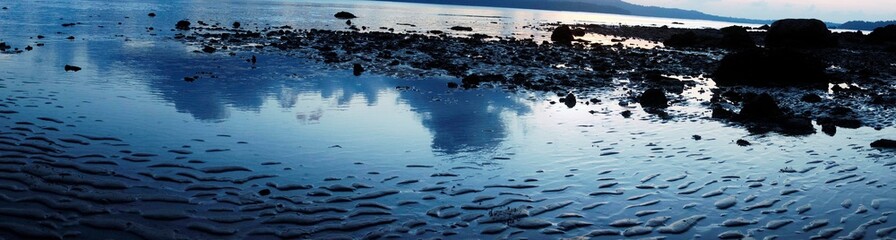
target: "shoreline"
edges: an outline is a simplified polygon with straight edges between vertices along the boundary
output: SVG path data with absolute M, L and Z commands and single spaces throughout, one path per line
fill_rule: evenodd
M 642 93 L 650 89 L 661 89 L 673 105 L 688 101 L 683 90 L 692 88 L 713 92 L 713 98 L 705 102 L 690 103 L 727 114 L 735 114 L 750 97 L 769 93 L 789 119 L 801 119 L 797 131 L 786 124 L 730 120 L 713 113 L 713 118 L 746 126 L 757 133 L 772 131 L 787 134 L 803 135 L 817 132 L 810 120 L 822 125 L 850 128 L 867 127 L 878 129 L 894 126 L 896 111 L 896 89 L 891 85 L 896 77 L 896 65 L 886 63 L 896 61 L 886 48 L 856 44 L 856 35 L 849 33 L 835 33 L 836 38 L 852 39 L 838 47 L 809 51 L 810 57 L 820 59 L 830 66 L 825 71 L 831 82 L 826 88 L 796 85 L 773 87 L 733 86 L 712 86 L 702 82 L 711 81 L 721 59 L 738 50 L 727 50 L 713 44 L 724 35 L 718 29 L 691 29 L 595 25 L 571 25 L 576 31 L 585 30 L 576 35 L 597 34 L 621 37 L 619 44 L 606 45 L 575 40 L 571 45 L 474 34 L 468 38 L 441 32 L 434 34 L 401 33 L 385 32 L 386 28 L 350 27 L 357 30 L 342 31 L 294 29 L 288 26 L 267 27 L 257 31 L 203 24 L 182 29 L 174 37 L 207 53 L 226 52 L 232 56 L 237 52 L 272 51 L 293 54 L 340 69 L 348 69 L 360 74 L 371 72 L 410 78 L 425 76 L 447 76 L 457 78 L 457 82 L 450 83 L 445 88 L 475 88 L 482 84 L 514 91 L 522 90 L 557 93 L 557 102 L 564 102 L 570 93 L 579 104 L 598 104 L 597 99 L 616 88 L 631 91 L 628 101 L 621 99 L 619 104 L 639 103 Z M 693 32 L 701 39 L 695 46 L 644 48 L 625 47 L 621 42 L 631 38 L 653 41 Z M 644 109 L 663 118 L 673 118 L 660 107 Z M 765 33 L 751 30 L 750 39 L 764 38 Z M 556 26 L 548 23 L 544 27 Z

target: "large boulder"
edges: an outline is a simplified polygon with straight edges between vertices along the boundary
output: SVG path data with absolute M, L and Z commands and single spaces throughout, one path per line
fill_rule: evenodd
M 574 36 L 572 30 L 566 25 L 560 25 L 553 31 L 551 36 L 551 40 L 557 43 L 566 44 L 570 44 L 574 40 Z
M 795 51 L 783 49 L 768 49 L 754 48 L 728 54 L 721 61 L 713 76 L 715 82 L 721 86 L 730 86 L 741 85 L 771 87 L 796 86 L 809 86 L 826 87 L 828 80 L 826 73 L 826 65 L 821 61 L 806 54 Z
M 870 146 L 874 148 L 896 148 L 896 140 L 884 139 L 879 139 L 881 140 L 877 140 L 871 143 Z
M 793 48 L 806 49 L 836 47 L 837 42 L 825 23 L 816 19 L 783 19 L 774 22 L 769 29 L 765 41 L 767 47 L 772 48 Z
M 668 99 L 665 94 L 663 90 L 655 88 L 647 90 L 638 97 L 638 100 L 642 107 L 653 108 L 664 108 L 668 106 Z
M 877 42 L 885 42 L 896 43 L 896 25 L 887 25 L 887 26 L 874 29 L 875 30 L 868 35 L 870 41 Z
M 338 19 L 344 19 L 342 20 L 349 19 L 353 19 L 358 17 L 349 12 L 342 11 L 335 14 L 333 15 Z
M 720 31 L 722 32 L 723 36 L 720 42 L 720 47 L 728 49 L 747 49 L 756 47 L 755 43 L 745 28 L 740 26 L 728 26 L 730 27 L 721 28 Z

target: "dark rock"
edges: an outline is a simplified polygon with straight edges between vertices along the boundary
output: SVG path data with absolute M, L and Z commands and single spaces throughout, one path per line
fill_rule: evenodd
M 70 36 L 65 39 L 69 40 L 73 40 L 76 38 L 74 36 Z
M 638 97 L 639 102 L 642 107 L 664 108 L 668 106 L 668 99 L 666 96 L 664 91 L 660 89 L 653 88 L 647 90 Z
M 822 129 L 820 130 L 824 133 L 830 136 L 834 136 L 836 133 L 836 126 L 832 123 L 823 123 L 825 124 L 821 124 Z
M 629 110 L 626 110 L 620 113 L 624 118 L 629 118 L 631 117 L 633 113 Z
M 28 51 L 34 50 L 33 49 L 33 47 L 29 45 L 24 48 L 24 49 Z
M 5 51 L 11 48 L 12 47 L 8 45 L 4 42 L 0 42 L 0 51 Z
M 771 27 L 767 24 L 766 24 L 764 25 L 763 25 L 757 28 L 757 29 L 764 30 L 768 31 L 770 28 Z
M 507 78 L 502 75 L 492 74 L 487 75 L 470 75 L 462 79 L 461 83 L 464 88 L 477 88 L 480 83 L 487 82 L 505 82 Z
M 564 103 L 568 108 L 572 108 L 577 104 L 577 100 L 574 94 L 573 93 L 569 93 L 564 97 L 566 98 L 561 99 Z
M 809 103 L 817 103 L 822 101 L 822 99 L 819 95 L 812 93 L 808 93 L 810 94 L 805 94 L 805 95 L 801 97 L 801 101 Z
M 353 14 L 348 12 L 342 11 L 341 11 L 337 13 L 333 16 L 339 19 L 353 19 L 358 17 Z
M 831 32 L 827 27 L 825 23 L 816 19 L 783 19 L 774 22 L 769 29 L 765 39 L 766 46 L 770 48 L 798 48 L 802 49 L 821 48 L 836 47 L 837 43 Z
M 188 82 L 192 82 L 196 80 L 196 78 L 192 77 L 184 77 L 184 79 L 183 77 L 184 81 Z
M 581 37 L 586 35 L 586 31 L 585 30 L 580 28 L 575 28 L 577 29 L 572 29 L 572 33 L 574 36 Z
M 356 63 L 356 64 L 353 65 L 353 74 L 356 76 L 360 76 L 365 70 L 361 64 Z
M 712 118 L 721 119 L 728 119 L 732 118 L 736 115 L 735 113 L 720 106 L 715 106 L 712 110 Z
M 796 85 L 804 86 L 827 87 L 828 79 L 825 71 L 826 65 L 818 59 L 796 51 L 776 49 L 772 50 L 760 49 L 756 48 L 728 54 L 723 58 L 713 76 L 715 82 L 721 86 L 727 86 L 742 85 L 771 87 L 792 86 Z
M 806 118 L 794 117 L 790 117 L 782 120 L 778 123 L 778 131 L 784 134 L 801 135 L 816 133 L 813 125 L 811 119 Z
M 747 146 L 751 145 L 751 143 L 745 140 L 741 139 L 740 139 L 736 141 L 736 144 L 740 146 Z
M 692 138 L 693 139 L 698 141 L 702 139 L 702 136 L 698 135 L 693 135 Z
M 156 13 L 152 12 L 148 13 L 148 16 L 151 17 L 155 17 L 156 15 Z
M 233 27 L 234 28 L 240 28 L 241 24 L 240 22 L 236 21 L 235 22 L 234 21 L 232 25 Z
M 892 43 L 896 43 L 896 25 L 886 25 L 888 26 L 875 28 L 868 36 L 869 41 L 881 43 L 886 42 Z
M 746 28 L 739 26 L 728 26 L 730 27 L 721 28 L 720 31 L 722 32 L 723 36 L 720 42 L 720 46 L 723 48 L 732 49 L 747 49 L 756 47 L 755 43 L 748 33 Z
M 453 88 L 451 89 L 457 88 L 460 86 L 455 82 L 448 82 L 447 84 L 448 88 Z
M 871 143 L 870 146 L 874 148 L 896 148 L 896 140 L 884 139 L 879 139 L 881 140 L 877 140 Z
M 572 30 L 566 25 L 561 25 L 556 28 L 553 31 L 551 36 L 551 40 L 556 43 L 565 44 L 569 45 L 574 40 L 574 36 Z
M 204 46 L 202 50 L 204 52 L 209 53 L 213 53 L 217 50 L 214 47 L 210 46 Z
M 684 33 L 674 34 L 664 41 L 663 40 L 663 44 L 667 47 L 680 48 L 689 48 L 706 47 L 710 45 L 708 42 L 711 41 L 709 37 L 699 35 L 693 31 L 689 31 Z
M 258 194 L 261 196 L 266 196 L 271 194 L 271 190 L 267 189 L 263 189 L 258 192 Z
M 352 24 L 351 20 L 346 20 L 345 24 L 351 26 Z
M 450 29 L 456 31 L 472 31 L 474 30 L 470 27 L 459 26 L 455 26 L 450 28 Z
M 77 66 L 70 65 L 66 65 L 65 64 L 64 69 L 66 72 L 71 71 L 76 72 L 81 70 L 81 68 Z
M 191 24 L 189 21 L 185 20 L 181 20 L 176 23 L 175 28 L 179 30 L 189 30 L 189 28 Z
M 740 112 L 737 116 L 737 119 L 751 121 L 773 121 L 779 119 L 784 116 L 784 114 L 773 97 L 766 93 L 763 93 L 751 99 L 746 100 L 743 104 L 743 106 Z

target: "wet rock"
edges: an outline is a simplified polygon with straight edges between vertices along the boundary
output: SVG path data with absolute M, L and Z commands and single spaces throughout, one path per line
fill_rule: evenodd
M 737 116 L 740 119 L 754 121 L 767 121 L 781 118 L 784 114 L 778 105 L 777 101 L 771 96 L 769 94 L 763 93 L 743 103 L 743 107 Z
M 240 22 L 236 21 L 232 23 L 233 28 L 240 28 L 241 24 Z
M 721 28 L 720 31 L 722 32 L 723 36 L 719 45 L 723 48 L 732 49 L 747 49 L 756 47 L 755 43 L 747 31 L 746 27 L 736 26 L 728 26 L 730 27 Z
M 874 148 L 889 148 L 891 149 L 896 148 L 896 140 L 884 139 L 880 139 L 871 143 L 870 146 Z
M 539 229 L 548 227 L 553 225 L 554 224 L 544 219 L 532 218 L 525 218 L 520 220 L 519 220 L 512 223 L 511 226 L 522 229 Z
M 449 29 L 456 31 L 472 31 L 474 30 L 470 27 L 458 26 L 454 26 Z
M 680 234 L 686 232 L 694 226 L 701 220 L 707 217 L 704 215 L 696 215 L 689 217 L 685 218 L 672 223 L 667 226 L 658 228 L 659 233 L 665 233 Z
M 611 222 L 609 225 L 613 227 L 631 227 L 636 226 L 641 224 L 640 220 L 634 219 L 621 219 Z
M 353 74 L 356 76 L 360 76 L 365 70 L 361 64 L 356 63 L 354 64 L 353 65 Z
M 506 77 L 502 75 L 492 74 L 488 74 L 486 75 L 471 75 L 467 76 L 462 79 L 462 86 L 467 89 L 474 88 L 478 87 L 481 83 L 488 82 L 506 82 Z
M 561 25 L 556 28 L 553 31 L 551 35 L 551 40 L 556 43 L 569 45 L 574 40 L 574 36 L 572 30 L 566 25 Z
M 577 103 L 577 100 L 574 94 L 572 93 L 568 93 L 565 97 L 560 100 L 562 102 L 569 108 L 573 108 Z
M 5 51 L 11 48 L 12 47 L 8 45 L 4 42 L 0 42 L 0 51 Z
M 177 22 L 175 26 L 175 29 L 182 30 L 189 30 L 189 28 L 191 24 L 189 21 L 185 20 L 181 20 Z
M 65 64 L 64 69 L 66 72 L 71 71 L 76 72 L 81 70 L 81 68 L 77 66 L 70 65 L 66 65 Z
M 630 237 L 643 235 L 650 234 L 653 230 L 653 228 L 649 227 L 640 226 L 636 226 L 627 229 L 622 232 L 623 237 Z
M 202 49 L 203 52 L 208 53 L 213 53 L 217 50 L 214 47 L 210 46 L 204 46 Z
M 349 12 L 341 11 L 337 13 L 333 16 L 339 19 L 353 19 L 358 17 L 353 14 Z
M 794 222 L 795 221 L 787 219 L 785 220 L 774 220 L 767 223 L 764 227 L 764 228 L 772 230 L 775 230 Z
M 736 142 L 737 145 L 742 146 L 750 146 L 751 144 L 751 143 L 747 141 L 742 139 L 738 139 Z
M 687 31 L 689 32 L 680 33 L 671 35 L 670 37 L 663 41 L 663 45 L 668 47 L 679 48 L 700 48 L 714 46 L 718 40 L 717 37 L 711 36 L 704 34 L 699 34 L 693 31 Z
M 745 235 L 744 235 L 738 231 L 733 230 L 731 231 L 727 231 L 720 234 L 718 236 L 719 239 L 744 239 L 745 237 Z
M 784 49 L 763 49 L 755 48 L 727 54 L 721 61 L 713 76 L 714 81 L 721 86 L 732 86 L 741 85 L 771 87 L 794 86 L 811 86 L 820 88 L 827 87 L 828 78 L 825 71 L 827 65 L 815 57 L 796 51 Z
M 152 12 L 151 12 L 147 14 L 149 18 L 150 17 L 155 17 L 156 15 L 156 13 Z
M 459 87 L 458 83 L 454 82 L 448 82 L 447 85 L 447 87 L 452 89 L 457 88 Z
M 668 99 L 665 94 L 664 90 L 653 88 L 647 90 L 638 97 L 639 102 L 642 107 L 663 108 L 668 107 Z
M 767 47 L 772 48 L 824 48 L 837 46 L 836 40 L 824 22 L 816 19 L 783 19 L 774 22 L 768 30 L 765 41 Z

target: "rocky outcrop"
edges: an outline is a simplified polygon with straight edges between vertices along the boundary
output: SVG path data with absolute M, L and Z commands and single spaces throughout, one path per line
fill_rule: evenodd
M 755 48 L 756 46 L 755 42 L 750 36 L 746 28 L 739 26 L 728 26 L 730 27 L 721 28 L 720 30 L 723 34 L 722 38 L 719 43 L 720 47 L 728 49 L 746 49 Z
M 570 44 L 574 40 L 574 36 L 572 30 L 566 25 L 560 25 L 552 32 L 551 39 L 553 42 L 563 44 Z
M 896 25 L 888 25 L 888 26 L 876 28 L 873 32 L 870 33 L 868 37 L 869 41 L 880 43 L 896 43 Z
M 191 24 L 189 21 L 185 20 L 181 20 L 176 23 L 175 28 L 179 30 L 189 30 L 189 28 Z
M 668 99 L 665 94 L 663 90 L 655 88 L 647 90 L 638 97 L 638 100 L 642 107 L 655 108 L 663 108 L 668 107 Z
M 816 19 L 783 19 L 774 22 L 768 30 L 765 41 L 766 47 L 771 48 L 807 49 L 837 47 L 837 42 L 824 22 Z

